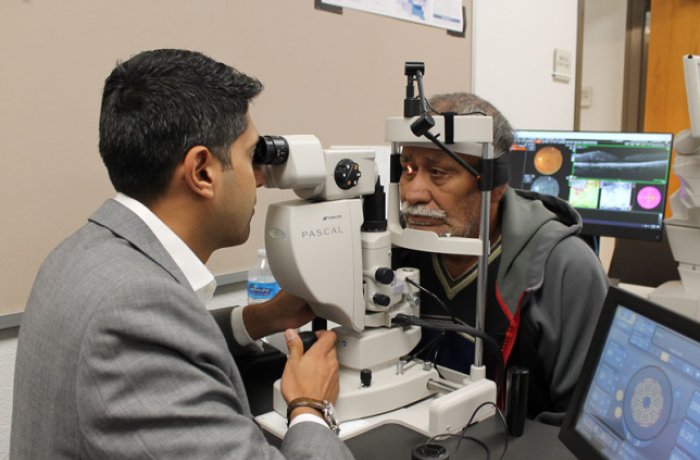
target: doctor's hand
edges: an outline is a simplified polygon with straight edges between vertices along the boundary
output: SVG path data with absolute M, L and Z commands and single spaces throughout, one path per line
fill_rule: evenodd
M 315 315 L 307 303 L 302 299 L 284 291 L 280 291 L 274 298 L 266 302 L 247 306 L 243 311 L 243 321 L 246 329 L 251 338 L 254 340 L 291 328 L 298 328 L 314 319 Z
M 318 339 L 304 354 L 302 340 L 294 329 L 289 329 L 284 332 L 289 350 L 287 362 L 281 380 L 281 389 L 283 397 L 288 402 L 300 397 L 327 400 L 335 404 L 339 391 L 339 383 L 338 364 L 335 347 L 336 335 L 333 331 L 324 330 L 316 332 Z
M 276 320 L 275 322 L 277 330 L 274 332 L 280 332 L 290 328 L 298 328 L 306 324 L 315 318 L 315 315 L 308 304 L 302 299 L 284 291 L 280 291 L 274 298 L 269 301 L 275 311 Z

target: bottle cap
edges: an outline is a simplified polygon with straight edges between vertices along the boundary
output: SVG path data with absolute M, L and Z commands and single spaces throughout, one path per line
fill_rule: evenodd
M 266 249 L 262 248 L 257 250 L 257 253 L 259 257 L 266 257 Z

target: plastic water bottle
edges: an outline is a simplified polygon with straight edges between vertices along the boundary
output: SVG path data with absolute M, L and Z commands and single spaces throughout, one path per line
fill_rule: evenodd
M 269 267 L 265 249 L 259 249 L 257 253 L 258 257 L 256 263 L 252 266 L 248 272 L 247 289 L 248 303 L 252 304 L 264 302 L 274 297 L 279 292 L 280 288 L 273 275 Z
M 252 304 L 264 302 L 271 299 L 279 292 L 280 288 L 273 275 L 270 269 L 265 249 L 259 249 L 257 253 L 258 257 L 256 263 L 252 266 L 248 272 L 247 290 L 248 304 Z M 283 333 L 276 333 L 261 339 L 286 354 L 288 353 L 286 342 Z

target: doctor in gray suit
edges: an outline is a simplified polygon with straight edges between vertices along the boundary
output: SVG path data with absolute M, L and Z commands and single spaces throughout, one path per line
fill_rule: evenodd
M 252 418 L 242 381 L 220 329 L 205 307 L 215 288 L 214 278 L 204 265 L 214 250 L 241 244 L 248 238 L 259 178 L 251 159 L 259 136 L 249 113 L 249 102 L 263 89 L 259 81 L 198 53 L 179 50 L 146 51 L 118 65 L 105 82 L 100 119 L 100 152 L 117 193 L 90 217 L 87 223 L 52 252 L 40 268 L 21 324 L 17 354 L 11 446 L 11 459 L 212 458 L 250 459 L 295 458 L 349 458 L 353 457 L 315 408 L 301 405 L 290 413 L 291 425 L 279 451 L 268 444 Z M 301 300 L 283 293 L 270 302 L 243 308 L 241 344 L 285 328 L 290 353 L 282 379 L 282 392 L 287 401 L 303 398 L 334 403 L 338 393 L 338 379 L 333 332 L 324 332 L 305 354 L 298 336 L 291 330 L 312 319 L 312 312 Z

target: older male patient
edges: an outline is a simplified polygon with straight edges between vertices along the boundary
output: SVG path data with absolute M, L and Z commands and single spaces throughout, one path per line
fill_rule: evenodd
M 528 406 L 530 416 L 565 412 L 582 365 L 608 286 L 606 275 L 596 255 L 577 235 L 582 227 L 580 216 L 565 202 L 555 197 L 510 188 L 507 184 L 509 150 L 513 142 L 512 128 L 507 120 L 492 104 L 473 94 L 456 93 L 435 96 L 429 101 L 434 111 L 462 114 L 481 113 L 494 118 L 495 187 L 491 195 L 490 234 L 491 253 L 488 259 L 488 281 L 485 329 L 500 345 L 500 350 L 485 349 L 485 363 L 492 378 L 496 368 L 497 354 L 501 354 L 507 366 L 516 364 L 527 367 L 531 372 Z M 400 183 L 403 219 L 408 227 L 432 231 L 442 235 L 477 238 L 479 228 L 480 195 L 475 178 L 450 157 L 433 148 L 405 146 L 401 152 L 402 173 Z M 396 266 L 413 266 L 421 269 L 421 284 L 435 293 L 446 303 L 450 311 L 446 313 L 433 298 L 422 296 L 421 315 L 426 318 L 451 321 L 451 315 L 465 323 L 474 325 L 477 269 L 476 256 L 436 254 L 398 249 L 394 256 Z M 474 353 L 473 338 L 464 334 L 448 334 L 437 338 L 434 332 L 424 330 L 423 338 L 417 349 L 426 348 L 421 357 L 468 374 Z M 478 167 L 478 157 L 461 155 L 471 166 Z
M 280 451 L 269 445 L 253 420 L 239 371 L 227 348 L 224 336 L 205 306 L 212 296 L 216 282 L 204 264 L 215 249 L 243 244 L 248 238 L 259 178 L 254 169 L 252 156 L 259 137 L 249 112 L 249 102 L 263 89 L 259 81 L 201 54 L 182 50 L 145 51 L 116 66 L 105 82 L 100 117 L 100 153 L 118 195 L 104 203 L 77 232 L 61 243 L 47 258 L 37 275 L 20 328 L 15 376 L 11 450 L 12 459 L 171 459 L 226 458 L 238 459 L 325 458 L 353 457 L 312 405 L 334 403 L 338 393 L 338 369 L 332 332 L 325 332 L 304 355 L 300 337 L 290 329 L 286 333 L 290 354 L 282 378 L 282 393 L 288 402 L 303 401 L 290 414 L 291 424 Z M 279 330 L 299 327 L 314 316 L 305 302 L 283 293 L 267 303 L 246 307 L 240 316 L 243 343 Z

